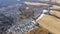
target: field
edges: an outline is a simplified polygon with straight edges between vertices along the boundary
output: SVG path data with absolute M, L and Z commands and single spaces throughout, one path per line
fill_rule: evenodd
M 45 15 L 42 19 L 37 22 L 43 27 L 37 29 L 31 30 L 33 31 L 28 32 L 28 34 L 49 34 L 49 32 L 52 34 L 52 33 L 55 34 L 60 34 L 60 19 L 57 18 L 53 16 L 49 15 Z M 59 17 L 60 17 L 60 12 L 56 11 L 55 11 L 51 13 L 53 13 L 53 14 Z
M 45 15 L 42 19 L 37 22 L 40 24 L 51 32 L 55 34 L 60 34 L 60 19 L 57 18 L 53 16 L 47 15 Z M 60 16 L 60 12 L 54 11 L 54 15 L 58 16 L 59 18 Z
M 28 34 L 50 34 L 48 33 L 53 34 L 51 33 L 46 29 L 42 27 L 35 29 L 27 33 Z
M 60 11 L 56 11 L 59 10 L 60 10 L 60 6 L 53 5 L 53 9 L 55 10 L 52 10 L 52 14 L 56 16 L 47 15 L 44 16 L 41 20 L 37 21 L 42 27 L 43 28 L 35 29 L 27 33 L 28 34 L 49 34 L 49 32 L 55 34 L 60 34 L 60 19 L 57 18 L 55 16 L 59 17 L 60 18 Z M 36 4 L 32 3 L 32 4 L 29 2 L 26 4 L 31 5 L 39 6 L 44 5 L 48 6 L 48 4 L 44 4 L 38 3 Z

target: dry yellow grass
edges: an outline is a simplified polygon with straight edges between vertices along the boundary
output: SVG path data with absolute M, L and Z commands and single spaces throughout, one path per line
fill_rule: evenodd
M 52 13 L 57 16 L 60 17 L 60 12 L 52 10 L 54 11 Z
M 51 8 L 58 10 L 60 10 L 60 6 L 53 5 L 53 7 Z
M 40 6 L 47 6 L 48 8 L 49 4 L 46 4 L 37 2 L 23 2 L 28 5 Z M 54 5 L 53 5 L 52 9 L 53 7 L 53 9 L 60 10 L 60 6 Z
M 25 4 L 30 5 L 40 6 L 43 5 L 50 6 L 47 4 L 42 3 L 30 2 L 25 2 Z
M 47 29 L 51 32 L 55 34 L 60 34 L 60 19 L 58 19 L 54 17 L 49 15 L 45 15 L 42 19 L 38 21 L 39 24 Z
M 48 34 L 49 31 L 55 34 L 60 34 L 60 19 L 57 18 L 53 16 L 47 15 L 44 16 L 42 19 L 37 22 L 40 24 L 42 27 L 45 27 L 40 29 L 40 28 L 39 29 L 35 29 L 27 33 L 27 34 Z M 48 4 L 42 4 L 42 3 L 34 3 L 32 2 L 30 3 L 30 2 L 26 2 L 26 4 L 28 4 L 28 5 L 36 5 L 36 6 L 45 5 L 48 6 Z M 54 11 L 53 14 L 57 16 L 60 17 L 60 12 L 53 10 Z M 60 10 L 60 6 L 53 5 L 53 9 L 57 9 L 57 10 Z M 56 2 L 60 3 L 60 0 L 56 0 Z M 52 0 L 55 1 L 55 0 Z M 49 29 L 47 30 L 47 29 Z M 48 30 L 50 30 L 48 31 Z M 45 28 L 46 28 L 46 29 Z
M 54 2 L 60 3 L 60 0 L 51 0 Z
M 26 34 L 49 34 L 50 32 L 46 29 L 42 27 L 40 28 L 38 28 L 31 31 Z M 51 34 L 52 34 L 52 33 L 51 32 Z

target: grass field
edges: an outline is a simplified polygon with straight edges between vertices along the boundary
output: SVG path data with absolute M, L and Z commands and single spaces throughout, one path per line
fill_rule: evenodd
M 50 32 L 54 34 L 60 34 L 60 19 L 57 18 L 53 16 L 49 15 L 45 15 L 42 19 L 37 22 L 41 25 L 41 28 L 35 29 L 27 33 L 28 34 L 49 34 L 49 32 Z M 56 16 L 60 17 L 60 12 L 58 11 L 53 10 L 52 14 L 54 14 Z M 53 5 L 53 9 L 60 10 L 60 6 Z M 34 4 L 36 3 L 32 3 L 32 4 L 28 2 L 27 4 L 35 5 L 39 6 L 42 5 L 44 5 L 40 3 Z M 51 1 L 57 1 L 55 2 L 60 3 L 60 0 L 53 0 Z M 47 5 L 47 4 L 43 4 L 45 5 Z
M 60 19 L 57 18 L 53 16 L 47 15 L 45 15 L 42 19 L 38 21 L 38 23 L 47 29 L 51 32 L 55 34 L 60 34 Z M 54 11 L 53 14 L 59 17 L 60 17 L 60 12 Z
M 50 32 L 56 34 L 60 34 L 60 19 L 57 18 L 53 16 L 49 15 L 45 15 L 42 19 L 37 22 L 43 27 L 36 29 L 35 29 L 27 33 L 28 34 L 48 34 Z M 57 16 L 60 17 L 60 12 L 52 10 L 54 11 L 52 13 Z
M 50 32 L 46 29 L 42 27 L 35 29 L 27 33 L 28 34 L 49 34 Z M 51 34 L 52 34 L 52 33 L 51 32 Z

